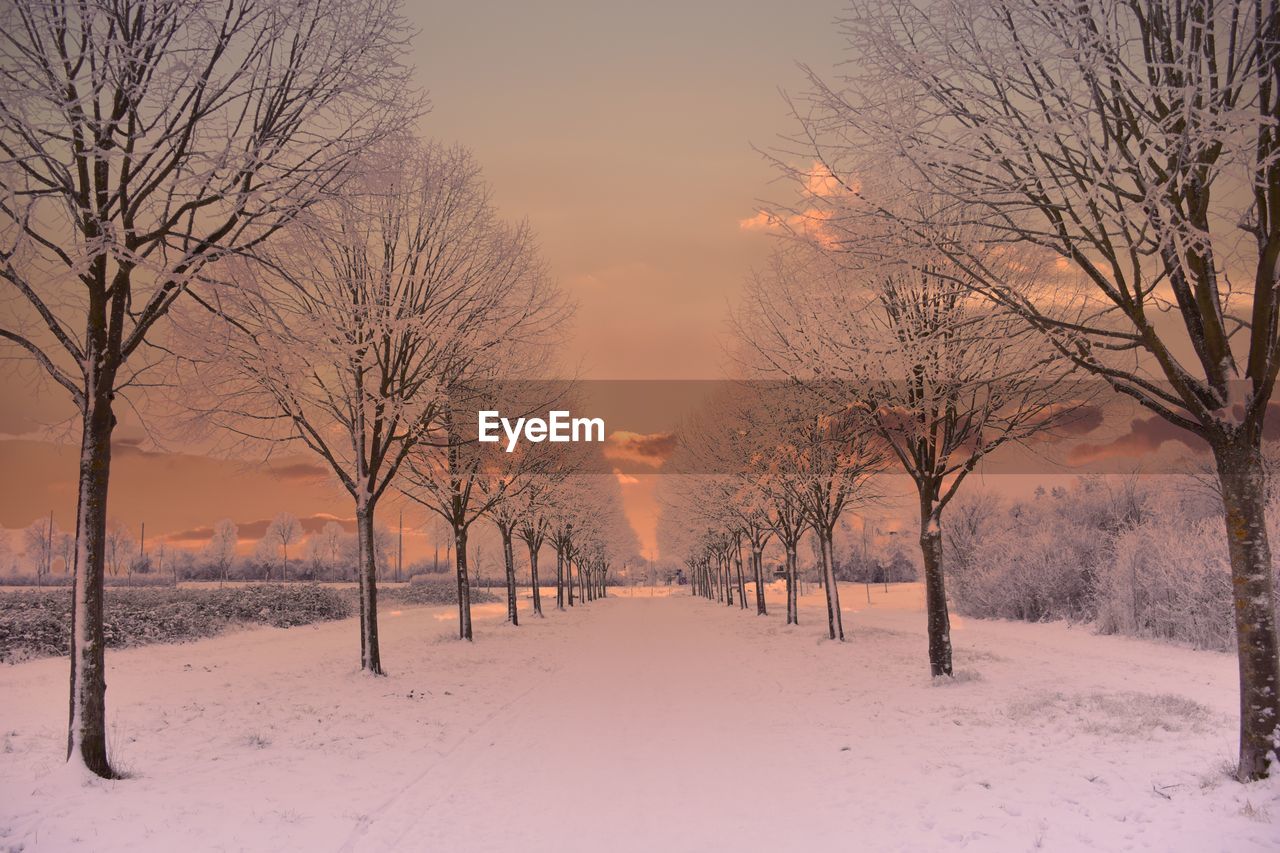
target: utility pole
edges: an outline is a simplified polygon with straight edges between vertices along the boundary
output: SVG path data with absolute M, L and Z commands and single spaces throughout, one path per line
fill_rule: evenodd
M 399 536 L 396 575 L 396 582 L 400 582 L 401 578 L 403 555 L 403 509 L 401 508 L 399 514 Z

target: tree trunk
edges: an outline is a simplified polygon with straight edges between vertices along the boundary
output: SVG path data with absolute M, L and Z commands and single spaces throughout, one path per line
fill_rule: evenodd
M 116 774 L 109 763 L 105 726 L 105 645 L 103 625 L 107 503 L 111 456 L 111 437 L 116 421 L 113 415 L 109 381 L 104 394 L 96 395 L 86 394 L 87 406 L 82 422 L 82 444 L 79 473 L 75 569 L 72 592 L 69 720 L 67 750 L 68 761 L 79 761 L 91 772 L 105 778 L 115 778 Z
M 934 677 L 953 674 L 949 616 L 945 590 L 940 512 L 929 497 L 922 497 L 920 541 L 924 566 L 929 654 L 931 673 Z
M 382 675 L 377 622 L 376 565 L 374 549 L 374 504 L 370 501 L 361 506 L 358 502 L 356 511 L 357 517 L 360 605 L 361 649 L 361 668 L 374 675 Z
M 1240 687 L 1240 737 L 1237 779 L 1247 781 L 1268 777 L 1275 752 L 1280 746 L 1280 684 L 1273 571 L 1265 514 L 1265 473 L 1259 448 L 1240 435 L 1215 443 L 1214 450 L 1222 492 L 1231 569 Z
M 538 570 L 538 555 L 539 547 L 533 543 L 528 545 L 529 553 L 532 594 L 532 606 L 534 615 L 541 617 L 543 614 L 541 605 L 540 594 Z
M 829 639 L 844 641 L 842 621 L 842 616 L 840 608 L 838 585 L 834 573 L 834 565 L 832 543 L 832 535 L 829 530 L 818 533 L 824 582 L 826 593 L 829 627 Z
M 566 559 L 565 565 L 566 575 L 567 594 L 568 606 L 572 608 L 574 606 L 575 596 L 574 562 L 570 554 Z
M 556 550 L 556 606 L 558 610 L 565 610 L 565 581 L 564 577 L 565 565 L 565 560 L 563 548 L 557 545 Z
M 752 546 L 752 563 L 755 585 L 757 615 L 767 615 L 767 609 L 764 588 L 762 558 L 763 560 L 763 549 Z
M 507 619 L 513 626 L 518 626 L 518 595 L 515 572 L 511 532 L 505 528 L 500 528 L 502 539 L 505 568 L 508 605 Z
M 721 561 L 723 568 L 722 574 L 724 585 L 725 603 L 727 607 L 734 607 L 733 586 L 732 562 L 727 551 L 722 556 Z
M 455 545 L 455 558 L 457 585 L 459 618 L 459 638 L 469 641 L 473 640 L 470 594 L 470 587 L 467 563 L 467 527 L 455 525 L 454 533 Z
M 787 624 L 798 624 L 797 566 L 796 551 L 794 543 L 789 543 L 785 547 L 786 559 Z
M 746 609 L 747 607 L 744 576 L 742 563 L 741 542 L 739 541 L 735 547 L 734 556 L 739 604 L 740 609 Z

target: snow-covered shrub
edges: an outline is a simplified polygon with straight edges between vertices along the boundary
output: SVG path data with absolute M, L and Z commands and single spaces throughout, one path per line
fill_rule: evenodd
M 379 597 L 385 601 L 421 605 L 457 605 L 457 581 L 454 575 L 430 575 L 420 574 L 412 576 L 407 586 L 395 587 L 387 587 L 379 591 Z M 472 603 L 485 603 L 499 600 L 496 595 L 473 584 L 470 593 Z M 551 578 L 554 582 L 554 572 Z
M 314 585 L 294 584 L 286 585 L 259 585 L 220 589 L 142 589 L 110 588 L 106 597 L 104 632 L 107 647 L 122 647 L 182 641 L 215 635 L 233 624 L 263 624 L 285 627 L 341 618 L 350 615 L 352 609 L 346 597 L 336 591 Z M 66 590 L 0 593 L 0 661 L 13 661 L 32 657 L 68 654 L 70 639 L 70 597 Z
M 1055 619 L 1084 620 L 1090 615 L 1092 567 L 1098 558 L 1097 532 L 1078 526 L 1050 530 L 1043 527 L 1019 525 L 986 538 L 977 544 L 967 563 L 952 564 L 951 581 L 952 597 L 958 611 L 967 615 L 1037 621 Z
M 1097 592 L 1097 624 L 1099 631 L 1174 640 L 1203 648 L 1226 650 L 1235 645 L 1231 579 L 1224 524 L 1220 515 L 1191 519 L 1180 513 L 1168 511 L 1118 535 L 1112 547 L 1113 558 L 1100 568 Z M 1269 535 L 1275 547 L 1280 508 L 1273 504 L 1268 514 Z
M 1141 516 L 1147 496 L 1127 485 L 1116 486 L 1097 479 L 1083 478 L 1072 489 L 1039 490 L 1033 500 L 1010 504 L 992 495 L 979 493 L 957 499 L 944 523 L 944 561 L 952 600 L 958 611 L 967 615 L 1036 621 L 1052 619 L 1086 620 L 1092 617 L 1095 568 L 1106 559 L 1108 546 L 1117 531 Z
M 67 589 L 72 586 L 72 575 L 65 573 L 54 573 L 38 578 L 33 574 L 13 574 L 0 578 L 0 586 L 25 587 L 47 587 Z M 115 576 L 109 575 L 103 579 L 106 587 L 173 587 L 172 576 L 166 573 L 139 574 Z
M 1229 649 L 1234 643 L 1230 572 L 1223 521 L 1215 497 L 1205 493 L 1205 483 L 1162 478 L 1152 479 L 1083 477 L 1073 487 L 1038 492 L 1034 500 L 1010 505 L 983 493 L 957 499 L 946 525 L 944 558 L 952 603 L 964 615 L 1032 620 L 1059 619 L 1095 622 L 1098 631 L 1156 638 L 1212 649 Z M 1267 520 L 1272 543 L 1280 544 L 1280 499 L 1273 498 Z

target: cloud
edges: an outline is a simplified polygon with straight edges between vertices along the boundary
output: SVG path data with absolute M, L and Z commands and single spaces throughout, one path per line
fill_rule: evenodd
M 298 519 L 305 534 L 310 535 L 318 533 L 330 522 L 337 522 L 347 534 L 356 532 L 355 518 L 341 518 L 324 512 Z M 189 546 L 197 546 L 210 541 L 213 532 L 212 526 L 200 526 L 164 535 L 163 539 L 171 543 Z M 253 542 L 261 539 L 271 523 L 271 519 L 258 519 L 245 522 L 236 521 L 239 542 Z
M 821 162 L 814 160 L 807 171 L 796 170 L 803 179 L 803 196 L 815 201 L 816 205 L 797 213 L 780 214 L 762 210 L 750 217 L 739 221 L 739 230 L 794 234 L 806 237 L 829 249 L 838 247 L 838 240 L 826 226 L 832 218 L 832 212 L 823 205 L 821 201 L 859 191 L 859 185 L 856 181 L 849 188 Z
M 1097 405 L 1087 404 L 1076 407 L 1060 419 L 1053 429 L 1058 433 L 1064 435 L 1076 437 L 1086 435 L 1102 426 L 1104 422 L 1104 415 L 1102 407 Z
M 832 217 L 831 211 L 810 208 L 800 213 L 780 215 L 760 209 L 754 216 L 739 221 L 739 230 L 784 234 L 793 234 L 810 238 L 825 248 L 831 249 L 838 247 L 838 241 L 825 226 Z
M 159 452 L 143 449 L 144 440 L 141 436 L 127 437 L 115 436 L 111 443 L 112 454 L 117 457 L 158 457 L 167 455 Z
M 675 448 L 676 440 L 674 433 L 670 432 L 643 434 L 626 431 L 614 431 L 608 437 L 602 452 L 606 459 L 636 463 L 651 468 L 660 468 L 670 457 Z
M 330 473 L 328 469 L 316 463 L 304 462 L 295 462 L 282 465 L 272 466 L 267 469 L 270 474 L 282 480 L 306 482 L 326 478 Z
M 639 478 L 623 473 L 619 468 L 614 468 L 613 473 L 620 485 L 634 485 L 640 482 Z
M 1118 457 L 1138 457 L 1159 451 L 1166 443 L 1176 442 L 1196 453 L 1205 453 L 1210 448 L 1204 440 L 1156 415 L 1131 419 L 1128 432 L 1108 442 L 1079 444 L 1068 453 L 1068 461 L 1074 464 L 1083 464 Z M 1280 440 L 1280 401 L 1273 401 L 1268 404 L 1263 430 L 1263 440 L 1272 441 Z M 1243 419 L 1244 410 L 1242 405 L 1237 404 L 1233 411 L 1236 420 Z M 1079 434 L 1089 432 L 1082 429 Z
M 1054 421 L 1049 429 L 1031 436 L 1031 441 L 1053 443 L 1082 438 L 1103 426 L 1105 422 L 1105 414 L 1102 406 L 1075 402 L 1067 402 L 1059 404 L 1048 405 L 1033 422 L 1040 423 L 1047 421 Z
M 778 231 L 782 230 L 783 221 L 779 217 L 761 209 L 754 216 L 739 221 L 739 229 L 749 231 Z
M 813 196 L 824 198 L 836 195 L 843 191 L 841 183 L 825 165 L 819 161 L 813 161 L 811 168 L 805 175 L 805 192 Z
M 1207 449 L 1206 443 L 1197 436 L 1158 416 L 1132 418 L 1129 431 L 1109 442 L 1079 444 L 1068 453 L 1068 460 L 1073 464 L 1083 464 L 1118 457 L 1139 457 L 1159 451 L 1166 443 L 1177 442 L 1196 452 L 1202 452 Z

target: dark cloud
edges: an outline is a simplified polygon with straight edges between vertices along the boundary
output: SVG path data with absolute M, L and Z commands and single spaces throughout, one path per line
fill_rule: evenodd
M 143 448 L 144 439 L 139 436 L 117 436 L 112 439 L 111 445 L 113 457 L 154 457 L 166 455 L 147 450 Z
M 271 475 L 283 480 L 305 482 L 325 478 L 330 474 L 329 470 L 319 464 L 307 462 L 295 462 L 282 465 L 272 466 L 267 469 Z
M 320 532 L 329 522 L 336 522 L 348 533 L 354 533 L 356 529 L 355 519 L 340 518 L 322 513 L 298 519 L 305 534 L 310 535 Z M 213 526 L 201 526 L 168 534 L 163 539 L 176 544 L 197 545 L 208 542 L 212 538 Z M 260 519 L 246 522 L 237 521 L 238 538 L 242 541 L 254 541 L 262 538 L 271 523 L 271 519 Z
M 1132 418 L 1128 432 L 1108 442 L 1098 443 L 1083 443 L 1073 448 L 1068 455 L 1068 461 L 1078 465 L 1119 457 L 1140 457 L 1157 452 L 1168 442 L 1177 442 L 1196 452 L 1204 452 L 1208 447 L 1201 438 L 1158 416 Z
M 638 463 L 650 468 L 660 468 L 670 457 L 675 450 L 676 438 L 674 432 L 664 432 L 643 434 L 626 431 L 614 431 L 608 437 L 602 452 L 606 459 Z
M 184 543 L 189 544 L 207 543 L 212 538 L 212 526 L 201 526 L 167 534 L 163 537 L 166 541 L 178 544 Z
M 1104 412 L 1102 406 L 1087 404 L 1078 407 L 1066 414 L 1055 424 L 1053 431 L 1061 435 L 1072 437 L 1079 437 L 1089 434 L 1103 425 L 1104 421 Z
M 1073 464 L 1086 464 L 1102 460 L 1127 457 L 1136 458 L 1157 452 L 1166 444 L 1170 442 L 1181 444 L 1195 453 L 1206 453 L 1209 448 L 1204 440 L 1156 415 L 1132 418 L 1129 431 L 1108 442 L 1077 444 L 1068 454 L 1068 460 Z M 1280 400 L 1269 403 L 1262 436 L 1269 441 L 1280 439 Z M 1238 419 L 1244 416 L 1243 406 L 1237 404 L 1233 415 Z

